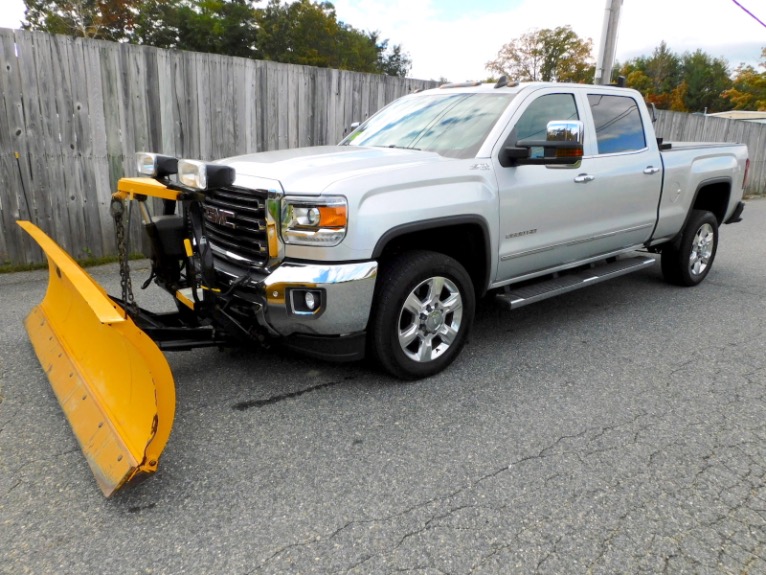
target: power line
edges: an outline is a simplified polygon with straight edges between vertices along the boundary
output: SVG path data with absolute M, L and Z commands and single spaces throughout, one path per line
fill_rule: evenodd
M 760 24 L 765 27 L 766 27 L 766 23 L 762 21 L 756 16 L 736 0 L 732 0 L 735 4 L 755 20 Z

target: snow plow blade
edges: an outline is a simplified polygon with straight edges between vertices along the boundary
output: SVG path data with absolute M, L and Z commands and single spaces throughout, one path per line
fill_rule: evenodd
M 173 378 L 166 359 L 157 346 L 82 268 L 39 228 L 29 222 L 19 221 L 19 225 L 36 241 L 47 255 L 50 275 L 47 292 L 42 302 L 32 310 L 25 322 L 31 342 L 102 492 L 108 497 L 126 483 L 156 471 L 160 455 L 169 437 L 175 410 L 175 392 Z

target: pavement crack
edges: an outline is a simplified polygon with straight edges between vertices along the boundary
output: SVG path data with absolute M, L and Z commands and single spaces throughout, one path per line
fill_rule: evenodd
M 584 437 L 588 432 L 587 428 L 582 431 L 578 433 L 570 435 L 564 435 L 560 437 L 552 444 L 548 446 L 541 450 L 538 456 L 540 458 L 547 457 L 546 452 L 552 450 L 562 442 L 569 439 L 578 439 Z
M 540 573 L 542 567 L 545 563 L 547 561 L 556 553 L 556 548 L 557 544 L 561 541 L 562 537 L 560 537 L 552 544 L 552 549 L 545 554 L 537 563 L 535 570 L 535 573 Z
M 242 401 L 232 405 L 232 408 L 239 411 L 245 411 L 251 408 L 260 408 L 268 405 L 272 405 L 289 399 L 293 399 L 303 395 L 332 387 L 344 382 L 340 381 L 334 381 L 316 385 L 308 388 L 293 392 L 281 394 L 264 399 Z
M 351 565 L 343 571 L 348 573 L 357 568 L 360 567 L 372 559 L 375 555 L 368 555 L 361 556 L 360 560 Z
M 462 505 L 455 508 L 448 509 L 447 511 L 440 514 L 434 515 L 423 523 L 422 527 L 408 532 L 403 535 L 395 546 L 395 549 L 401 547 L 407 539 L 423 533 L 433 528 L 433 523 L 440 520 L 445 519 L 454 514 L 464 509 L 472 508 L 475 506 L 469 505 Z
M 317 535 L 312 538 L 286 545 L 280 548 L 274 552 L 267 558 L 261 562 L 261 566 L 266 565 L 280 555 L 292 549 L 308 546 L 314 544 L 318 539 Z
M 71 454 L 80 452 L 80 447 L 74 447 L 57 453 L 55 453 L 45 456 L 32 459 L 21 464 L 16 468 L 15 473 L 19 474 L 27 467 L 34 464 L 39 463 L 45 462 L 53 459 L 63 457 Z

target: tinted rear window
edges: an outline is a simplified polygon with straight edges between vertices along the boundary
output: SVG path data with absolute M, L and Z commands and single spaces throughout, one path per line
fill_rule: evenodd
M 591 94 L 588 99 L 595 123 L 599 155 L 639 150 L 646 147 L 644 131 L 638 106 L 632 97 Z

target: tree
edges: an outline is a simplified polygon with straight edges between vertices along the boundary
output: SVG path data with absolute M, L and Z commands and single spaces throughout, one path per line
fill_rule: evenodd
M 683 75 L 683 70 L 680 57 L 673 53 L 668 47 L 664 40 L 653 52 L 652 56 L 647 59 L 638 58 L 638 65 L 643 67 L 647 75 L 651 80 L 653 93 L 665 95 L 671 93 L 673 89 L 681 83 Z
M 134 36 L 134 42 L 162 48 L 179 48 L 180 37 L 178 12 L 181 4 L 178 0 L 141 0 L 141 9 L 136 20 L 137 31 Z
M 257 32 L 255 0 L 141 0 L 140 11 L 136 19 L 134 42 L 164 48 L 171 48 L 244 57 L 255 57 Z
M 270 0 L 264 8 L 256 8 L 257 0 L 25 0 L 27 7 L 25 29 L 143 44 L 153 46 L 269 60 L 322 67 L 330 67 L 363 72 L 405 76 L 411 67 L 411 60 L 399 45 L 389 46 L 389 40 L 381 40 L 379 32 L 365 32 L 338 21 L 333 4 L 327 1 L 299 0 L 283 4 L 281 0 Z
M 653 52 L 651 57 L 642 56 L 628 61 L 621 67 L 620 74 L 626 78 L 627 86 L 639 90 L 644 96 L 647 102 L 654 104 L 659 108 L 666 109 L 671 109 L 672 91 L 681 85 L 683 73 L 680 58 L 668 49 L 667 44 L 663 41 Z
M 389 49 L 389 40 L 387 39 L 379 43 L 377 41 L 378 32 L 375 32 L 370 35 L 375 39 L 378 50 L 378 71 L 383 74 L 391 76 L 406 77 L 413 65 L 408 53 L 403 52 L 401 45 L 395 45 Z
M 674 111 L 687 112 L 689 111 L 686 100 L 689 89 L 687 82 L 683 81 L 669 94 L 669 102 L 670 110 Z
M 592 61 L 592 39 L 582 40 L 569 25 L 552 29 L 535 30 L 527 33 L 503 46 L 495 59 L 486 63 L 486 70 L 507 76 L 515 80 L 528 81 L 590 82 L 594 74 L 594 65 Z
M 25 0 L 26 8 L 24 30 L 38 30 L 53 33 L 151 45 L 164 48 L 175 48 L 241 56 L 254 56 L 256 27 L 255 18 L 255 3 L 259 0 Z
M 732 87 L 723 92 L 723 96 L 734 110 L 766 111 L 766 46 L 761 51 L 761 61 L 759 65 L 764 71 L 759 73 L 753 66 L 741 64 L 736 68 Z
M 327 67 L 338 61 L 340 27 L 337 22 L 333 5 L 328 2 L 312 2 L 308 0 L 301 0 L 284 6 L 280 0 L 270 0 L 265 9 L 259 11 L 257 18 L 259 33 L 257 44 L 258 58 L 288 63 Z
M 729 107 L 722 94 L 732 85 L 728 73 L 728 63 L 720 58 L 714 58 L 700 50 L 680 56 L 672 52 L 664 41 L 653 52 L 651 57 L 639 57 L 625 63 L 619 72 L 626 77 L 627 85 L 640 91 L 648 102 L 660 108 L 686 112 L 691 111 L 705 111 L 712 112 L 721 111 Z
M 723 93 L 732 86 L 727 62 L 720 58 L 714 58 L 700 50 L 685 54 L 682 59 L 683 81 L 688 86 L 684 99 L 684 103 L 687 110 L 693 112 L 706 112 L 710 113 L 723 111 L 729 108 Z
M 289 4 L 282 4 L 281 0 L 270 0 L 267 6 L 258 12 L 257 18 L 259 33 L 257 41 L 258 57 L 263 59 L 289 63 L 344 69 L 370 73 L 379 73 L 405 76 L 411 66 L 409 56 L 397 45 L 389 49 L 388 40 L 380 41 L 379 32 L 363 32 L 350 25 L 338 21 L 334 7 L 330 2 L 316 2 L 309 0 L 298 0 Z
M 26 30 L 38 30 L 50 33 L 119 41 L 131 40 L 137 6 L 140 0 L 25 0 L 25 22 L 22 27 Z

